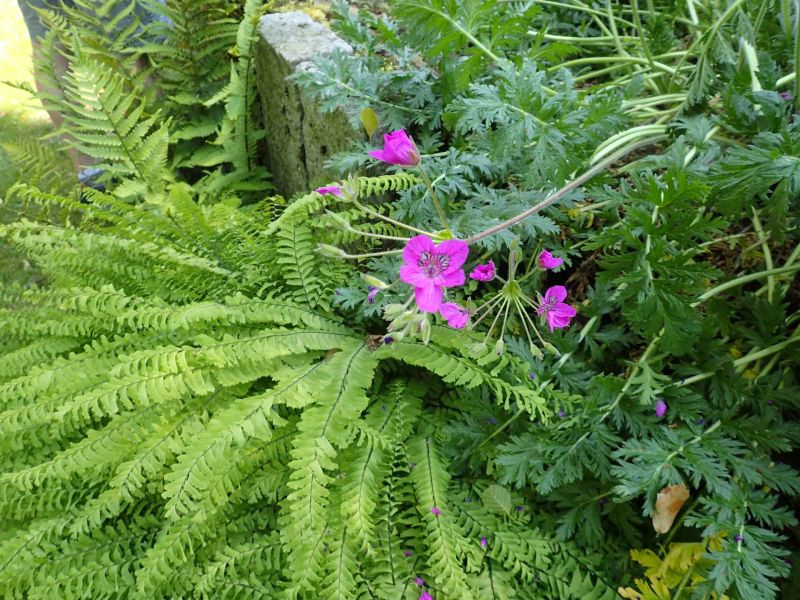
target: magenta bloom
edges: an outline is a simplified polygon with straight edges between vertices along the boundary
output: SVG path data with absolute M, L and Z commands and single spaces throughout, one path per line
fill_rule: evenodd
M 495 275 L 495 266 L 492 260 L 489 260 L 487 264 L 480 264 L 473 269 L 469 276 L 471 279 L 484 282 L 492 280 Z
M 422 591 L 422 592 L 419 597 L 419 600 L 433 600 L 433 597 L 426 591 Z
M 447 322 L 450 327 L 457 329 L 461 329 L 466 325 L 469 320 L 469 313 L 466 309 L 455 303 L 448 302 L 440 305 L 439 311 L 441 315 Z
M 546 269 L 553 269 L 564 263 L 564 259 L 554 257 L 549 251 L 545 249 L 539 254 L 537 258 L 537 262 L 541 268 Z
M 420 587 L 424 586 L 425 584 L 424 580 L 422 578 L 418 577 L 416 577 L 415 580 L 415 584 Z
M 668 409 L 668 405 L 661 399 L 656 402 L 655 409 L 655 413 L 658 418 L 663 417 L 666 413 Z
M 420 154 L 415 144 L 408 136 L 405 131 L 401 129 L 392 132 L 384 136 L 384 148 L 381 150 L 370 151 L 369 155 L 379 160 L 399 166 L 409 167 L 416 166 L 420 161 Z
M 337 186 L 333 185 L 331 186 L 326 186 L 320 187 L 315 190 L 318 193 L 322 195 L 332 195 L 339 196 L 342 194 L 342 190 Z
M 441 515 L 441 511 L 437 506 L 436 508 L 435 506 L 431 508 L 431 513 L 436 516 L 440 516 Z
M 430 238 L 424 235 L 419 235 L 409 240 L 403 252 L 404 265 L 400 268 L 400 279 L 415 288 L 415 300 L 421 311 L 435 313 L 441 307 L 444 287 L 459 286 L 465 284 L 465 274 L 461 268 L 467 257 L 469 249 L 465 242 L 458 240 L 447 240 L 436 246 Z
M 368 303 L 373 304 L 375 300 L 375 296 L 381 291 L 380 288 L 374 286 L 370 286 L 369 288 L 368 297 Z
M 484 535 L 482 538 L 481 536 L 480 543 L 481 547 L 486 548 L 488 545 L 488 540 Z
M 546 291 L 545 295 L 540 304 L 537 313 L 539 315 L 545 314 L 551 333 L 556 328 L 563 328 L 568 326 L 571 320 L 577 313 L 576 309 L 562 301 L 567 297 L 567 289 L 563 286 L 553 286 Z
M 413 552 L 409 550 L 405 550 L 404 552 L 404 556 L 407 558 L 412 556 L 413 554 Z

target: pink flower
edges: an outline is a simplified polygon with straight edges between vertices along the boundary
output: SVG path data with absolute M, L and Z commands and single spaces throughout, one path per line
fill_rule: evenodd
M 433 598 L 427 591 L 423 591 L 419 596 L 419 600 L 433 600 Z
M 481 547 L 486 548 L 488 545 L 488 540 L 484 535 L 482 538 L 481 536 L 480 543 Z
M 368 297 L 368 303 L 373 304 L 375 300 L 375 296 L 381 291 L 380 288 L 374 286 L 370 286 L 369 288 Z
M 657 417 L 661 418 L 666 414 L 668 409 L 668 405 L 661 398 L 656 402 L 655 409 L 655 413 Z
M 495 275 L 495 266 L 492 260 L 489 260 L 487 264 L 480 264 L 473 269 L 469 276 L 472 279 L 485 282 L 493 279 Z
M 420 587 L 424 586 L 425 584 L 424 580 L 422 578 L 418 577 L 416 577 L 415 580 L 415 584 Z
M 441 305 L 444 287 L 462 286 L 465 282 L 465 274 L 461 268 L 467 257 L 469 249 L 465 242 L 458 240 L 447 240 L 436 246 L 430 238 L 424 235 L 419 235 L 409 240 L 403 252 L 404 265 L 400 268 L 400 279 L 415 288 L 415 299 L 421 311 L 435 313 Z
M 381 150 L 370 151 L 369 155 L 379 160 L 396 165 L 408 167 L 415 166 L 420 163 L 420 154 L 415 144 L 408 136 L 404 130 L 396 130 L 384 136 L 384 148 Z
M 564 263 L 564 259 L 554 257 L 549 251 L 545 249 L 538 255 L 537 259 L 538 265 L 544 269 L 553 269 Z
M 326 186 L 320 187 L 315 190 L 318 193 L 322 195 L 332 195 L 339 196 L 342 194 L 342 190 L 337 186 L 333 185 L 331 186 Z
M 457 329 L 461 329 L 466 325 L 469 320 L 469 313 L 466 309 L 455 303 L 449 302 L 440 305 L 439 311 L 441 315 L 447 322 L 450 327 Z
M 567 297 L 567 289 L 563 286 L 553 286 L 546 291 L 545 295 L 540 304 L 537 313 L 539 315 L 545 314 L 551 333 L 556 328 L 563 328 L 568 326 L 571 320 L 577 313 L 576 309 L 562 301 Z
M 435 506 L 431 508 L 431 513 L 436 516 L 440 516 L 442 511 L 437 507 L 436 508 Z

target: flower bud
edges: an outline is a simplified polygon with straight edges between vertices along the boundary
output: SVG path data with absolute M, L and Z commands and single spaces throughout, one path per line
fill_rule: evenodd
M 352 174 L 348 176 L 346 185 L 344 189 L 347 193 L 344 195 L 347 200 L 351 200 L 355 198 L 358 198 L 359 194 L 360 185 L 359 184 L 359 179 L 357 175 L 352 175 Z
M 374 277 L 370 275 L 361 273 L 361 278 L 370 286 L 375 287 L 382 290 L 390 287 L 389 285 L 381 280 Z
M 429 345 L 431 334 L 431 325 L 429 320 L 426 315 L 419 323 L 418 326 L 418 331 L 422 336 L 424 345 Z
M 396 303 L 385 305 L 383 313 L 385 319 L 389 320 L 393 320 L 400 316 L 405 311 L 405 307 L 401 304 Z
M 341 249 L 337 247 L 325 244 L 317 244 L 317 251 L 322 255 L 331 258 L 346 258 L 346 253 Z
M 544 342 L 544 347 L 546 351 L 555 355 L 556 356 L 560 356 L 560 353 L 557 348 L 550 343 L 548 342 Z
M 500 356 L 504 353 L 504 341 L 501 337 L 501 339 L 498 339 L 496 343 L 495 342 L 494 350 L 497 355 Z
M 332 211 L 326 210 L 326 214 L 330 219 L 335 227 L 343 231 L 348 231 L 351 227 L 349 222 L 345 218 L 338 214 Z
M 533 356 L 538 359 L 543 359 L 544 355 L 542 351 L 534 344 L 530 342 L 529 349 L 530 351 Z

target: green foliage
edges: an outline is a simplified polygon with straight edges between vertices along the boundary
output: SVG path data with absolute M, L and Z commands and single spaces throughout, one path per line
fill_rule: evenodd
M 442 229 L 426 183 L 411 170 L 348 177 L 343 196 L 262 197 L 270 184 L 255 152 L 260 141 L 252 48 L 261 3 L 184 0 L 145 3 L 151 13 L 173 21 L 108 21 L 103 14 L 130 15 L 130 0 L 79 1 L 66 18 L 50 12 L 43 73 L 53 90 L 44 99 L 66 116 L 63 131 L 75 146 L 103 161 L 108 192 L 81 191 L 47 168 L 48 147 L 16 147 L 22 181 L 11 190 L 0 238 L 42 274 L 37 281 L 4 285 L 0 297 L 0 596 L 12 598 L 418 598 L 423 589 L 437 598 L 602 599 L 649 592 L 749 599 L 774 598 L 788 572 L 794 517 L 788 504 L 800 489 L 792 454 L 797 438 L 797 331 L 796 124 L 776 90 L 793 57 L 781 22 L 770 24 L 764 3 L 692 3 L 608 3 L 600 9 L 573 3 L 406 1 L 393 4 L 393 18 L 334 5 L 335 26 L 356 47 L 356 56 L 334 55 L 296 77 L 329 109 L 343 108 L 355 123 L 365 106 L 375 110 L 381 130 L 409 126 L 455 236 L 466 239 L 535 205 L 592 165 L 616 166 L 528 219 L 471 245 L 467 270 L 492 258 L 502 278 L 515 269 L 520 296 L 534 299 L 550 286 L 565 285 L 580 314 L 570 328 L 547 334 L 544 356 L 522 341 L 526 322 L 503 318 L 503 344 L 484 344 L 483 329 L 454 331 L 429 314 L 416 330 L 388 331 L 381 309 L 408 301 L 410 289 L 397 281 L 398 251 L 409 235 Z M 663 487 L 684 482 L 691 497 L 664 538 L 649 523 Z M 473 308 L 491 300 L 498 283 L 471 281 L 447 297 Z M 366 145 L 333 161 L 350 171 L 366 166 Z M 557 270 L 538 269 L 536 257 L 545 247 L 566 260 Z M 356 262 L 330 259 L 316 251 L 318 244 L 335 245 Z M 362 273 L 390 283 L 368 299 Z M 703 555 L 672 555 L 673 537 Z M 51 63 L 62 52 L 71 66 L 63 78 Z M 652 570 L 661 564 L 669 581 L 657 584 Z

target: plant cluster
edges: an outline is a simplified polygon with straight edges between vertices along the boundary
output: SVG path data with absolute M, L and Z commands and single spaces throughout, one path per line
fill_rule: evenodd
M 296 77 L 325 109 L 342 110 L 365 132 L 363 141 L 330 163 L 342 178 L 293 199 L 269 196 L 269 175 L 259 166 L 252 49 L 260 1 L 182 0 L 147 3 L 163 19 L 147 26 L 157 40 L 140 47 L 83 8 L 112 11 L 130 0 L 78 1 L 66 20 L 51 13 L 48 47 L 71 61 L 67 75 L 49 74 L 64 93 L 44 98 L 65 115 L 64 136 L 103 165 L 107 191 L 78 190 L 48 172 L 35 151 L 21 154 L 22 179 L 3 200 L 19 217 L 0 226 L 0 238 L 39 269 L 37 282 L 8 284 L 0 295 L 0 595 L 19 598 L 188 597 L 453 599 L 514 598 L 773 598 L 791 587 L 795 498 L 800 488 L 795 462 L 798 400 L 798 221 L 800 126 L 794 115 L 798 9 L 784 1 L 631 2 L 398 0 L 387 15 L 335 3 L 332 25 L 355 49 L 355 56 L 336 54 Z

